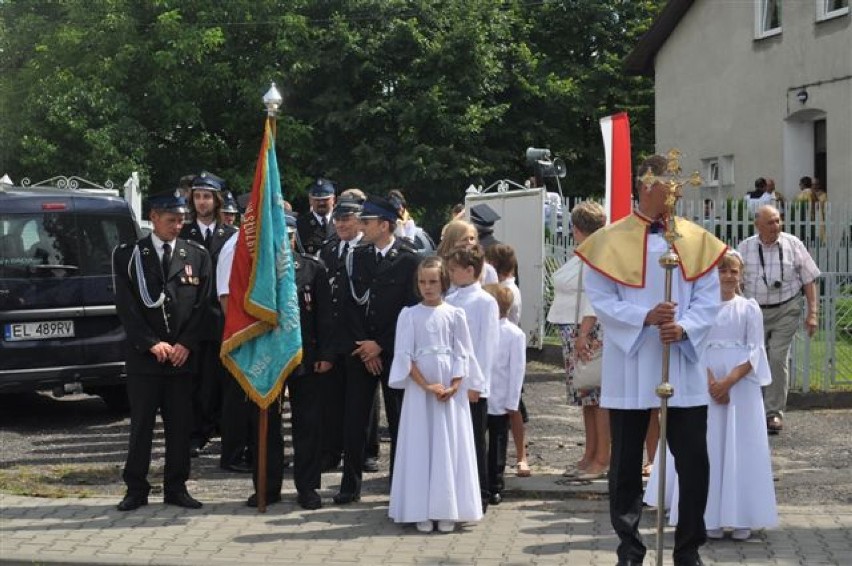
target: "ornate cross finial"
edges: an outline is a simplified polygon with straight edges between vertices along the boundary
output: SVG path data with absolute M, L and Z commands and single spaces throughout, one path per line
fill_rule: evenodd
M 694 171 L 688 178 L 681 177 L 682 169 L 680 163 L 682 153 L 677 149 L 673 148 L 668 151 L 666 155 L 667 162 L 665 174 L 658 176 L 649 168 L 640 179 L 641 183 L 649 190 L 656 183 L 662 184 L 669 190 L 665 202 L 667 209 L 667 217 L 665 238 L 670 244 L 680 237 L 675 228 L 674 221 L 675 208 L 677 201 L 682 195 L 681 189 L 684 185 L 699 186 L 703 185 L 703 180 L 698 171 Z

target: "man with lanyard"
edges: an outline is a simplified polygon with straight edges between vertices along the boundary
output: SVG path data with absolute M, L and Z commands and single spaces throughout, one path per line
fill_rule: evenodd
M 113 259 L 117 313 L 127 334 L 126 352 L 127 387 L 131 410 L 130 438 L 123 478 L 127 486 L 126 495 L 117 507 L 121 511 L 130 511 L 147 504 L 151 487 L 147 480 L 157 410 L 161 413 L 165 431 L 164 503 L 197 509 L 203 505 L 189 495 L 185 485 L 190 473 L 190 444 L 193 378 L 199 367 L 199 348 L 211 283 L 211 265 L 209 255 L 201 245 L 178 238 L 186 209 L 186 200 L 174 190 L 148 198 L 153 232 L 132 246 L 125 244 L 116 249 Z
M 782 224 L 779 211 L 770 204 L 758 208 L 755 218 L 757 233 L 741 242 L 737 249 L 744 259 L 745 268 L 744 289 L 745 296 L 755 299 L 760 306 L 763 317 L 766 348 L 773 382 L 763 388 L 768 434 L 778 434 L 783 428 L 783 414 L 786 407 L 788 388 L 788 356 L 793 337 L 798 327 L 802 306 L 802 293 L 806 300 L 805 328 L 809 336 L 813 336 L 818 324 L 818 308 L 816 280 L 821 273 L 804 245 L 798 238 L 781 230 Z
M 335 200 L 335 188 L 332 182 L 323 178 L 319 178 L 308 188 L 310 207 L 309 213 L 298 216 L 297 229 L 298 241 L 305 253 L 316 257 L 325 242 L 334 235 L 334 227 L 332 223 L 332 210 Z
M 194 395 L 195 426 L 193 432 L 192 445 L 193 455 L 197 455 L 209 440 L 217 423 L 223 439 L 219 465 L 228 471 L 247 472 L 251 471 L 250 465 L 244 461 L 244 453 L 248 438 L 247 420 L 243 410 L 244 394 L 222 365 L 219 356 L 224 322 L 224 318 L 216 292 L 216 269 L 221 251 L 230 237 L 237 232 L 236 227 L 218 222 L 223 201 L 224 180 L 206 171 L 194 178 L 189 195 L 190 209 L 194 216 L 193 221 L 182 228 L 181 237 L 202 244 L 211 256 L 213 279 L 200 354 L 202 364 Z
M 349 290 L 343 310 L 346 323 L 342 327 L 348 330 L 345 347 L 346 385 L 344 420 L 344 470 L 340 491 L 334 498 L 335 503 L 343 505 L 360 499 L 365 446 L 373 400 L 377 384 L 381 383 L 386 414 L 391 434 L 390 468 L 392 473 L 403 390 L 388 388 L 388 377 L 393 356 L 396 322 L 401 310 L 418 302 L 415 292 L 415 282 L 418 259 L 416 252 L 402 240 L 393 236 L 400 210 L 391 202 L 379 196 L 369 196 L 364 203 L 360 218 L 364 244 L 357 247 L 349 258 L 342 285 Z
M 345 314 L 342 307 L 346 304 L 349 291 L 345 271 L 348 258 L 362 239 L 361 225 L 359 217 L 364 199 L 345 191 L 338 200 L 332 215 L 336 234 L 325 243 L 320 252 L 320 258 L 327 269 L 331 291 L 331 315 L 336 332 L 330 345 L 335 353 L 334 368 L 324 376 L 328 385 L 323 410 L 324 446 L 323 469 L 329 470 L 337 467 L 341 459 L 343 451 L 343 419 L 346 375 L 344 361 L 351 352 L 350 344 L 345 337 Z
M 642 564 L 646 550 L 638 529 L 642 511 L 642 467 L 644 443 L 652 409 L 659 407 L 660 401 L 654 392 L 662 377 L 663 344 L 670 344 L 669 379 L 675 394 L 668 400 L 668 443 L 675 460 L 680 490 L 679 513 L 673 556 L 675 566 L 701 566 L 698 549 L 706 540 L 704 516 L 709 484 L 709 463 L 706 443 L 708 394 L 707 376 L 700 362 L 706 336 L 713 325 L 720 301 L 719 280 L 715 266 L 725 252 L 726 245 L 695 224 L 681 218 L 676 219 L 678 266 L 672 272 L 671 301 L 666 301 L 664 270 L 658 260 L 669 248 L 664 237 L 669 191 L 665 177 L 669 160 L 662 156 L 651 156 L 639 168 L 637 179 L 650 171 L 654 178 L 650 185 L 637 186 L 638 207 L 634 213 L 595 232 L 576 249 L 575 254 L 591 268 L 584 271 L 583 287 L 603 328 L 602 390 L 600 406 L 610 410 L 612 453 L 609 476 L 610 518 L 620 541 L 617 551 L 619 566 Z

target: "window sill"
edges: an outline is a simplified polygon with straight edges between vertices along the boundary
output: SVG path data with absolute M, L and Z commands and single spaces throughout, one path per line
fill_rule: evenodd
M 848 6 L 833 11 L 828 13 L 818 15 L 815 23 L 820 23 L 831 20 L 848 15 L 849 13 L 849 8 Z
M 759 41 L 762 40 L 781 35 L 782 31 L 782 28 L 777 28 L 769 30 L 763 32 L 759 32 L 755 37 L 755 41 Z

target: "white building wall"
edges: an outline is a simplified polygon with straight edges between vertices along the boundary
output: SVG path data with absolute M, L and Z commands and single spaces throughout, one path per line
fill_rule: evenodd
M 782 32 L 776 36 L 755 40 L 755 2 L 729 2 L 698 0 L 692 5 L 658 53 L 655 62 L 656 116 L 656 147 L 661 153 L 676 145 L 684 153 L 683 170 L 701 169 L 701 159 L 734 155 L 734 185 L 722 183 L 719 188 L 702 188 L 691 197 L 714 196 L 718 190 L 727 196 L 742 196 L 753 188 L 753 180 L 760 176 L 775 178 L 778 190 L 788 197 L 796 196 L 799 176 L 813 174 L 812 150 L 792 164 L 790 155 L 813 135 L 812 120 L 824 114 L 827 120 L 828 169 L 826 177 L 830 201 L 852 203 L 852 24 L 850 15 L 816 23 L 816 1 L 800 0 L 783 2 Z M 795 98 L 799 85 L 807 85 L 809 99 L 804 106 Z M 792 123 L 806 119 L 806 125 Z

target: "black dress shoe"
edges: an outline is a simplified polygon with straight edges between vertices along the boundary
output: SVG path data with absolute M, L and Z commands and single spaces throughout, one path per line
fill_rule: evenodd
M 621 561 L 621 560 L 617 562 L 616 566 L 640 566 L 642 565 L 642 561 L 627 560 Z
M 490 495 L 489 502 L 492 505 L 499 505 L 502 501 L 503 500 L 502 496 L 499 492 L 495 492 Z
M 700 556 L 696 556 L 690 559 L 684 560 L 678 560 L 674 562 L 675 566 L 705 566 Z
M 220 468 L 227 471 L 238 473 L 252 473 L 254 468 L 250 465 L 242 462 L 235 462 L 230 464 L 220 465 Z
M 297 502 L 303 509 L 312 510 L 320 509 L 322 506 L 322 501 L 320 496 L 314 491 L 299 494 L 297 497 Z
M 190 509 L 197 509 L 202 507 L 202 503 L 195 499 L 186 492 L 180 493 L 168 493 L 164 495 L 164 503 Z
M 354 502 L 360 501 L 361 497 L 358 495 L 347 493 L 341 493 L 336 494 L 333 498 L 334 503 L 340 505 L 345 505 L 350 504 Z
M 117 506 L 118 511 L 131 511 L 148 504 L 148 500 L 147 496 L 127 494 L 125 496 Z
M 207 443 L 207 441 L 199 439 L 193 439 L 190 443 L 190 456 L 194 458 L 199 456 L 203 450 Z
M 378 458 L 369 457 L 364 460 L 362 467 L 363 472 L 371 473 L 375 473 L 379 471 Z
M 268 494 L 266 498 L 266 505 L 269 505 L 280 502 L 282 499 L 280 492 L 276 494 Z M 257 493 L 253 494 L 247 499 L 246 504 L 249 507 L 255 508 L 258 506 L 258 502 Z

